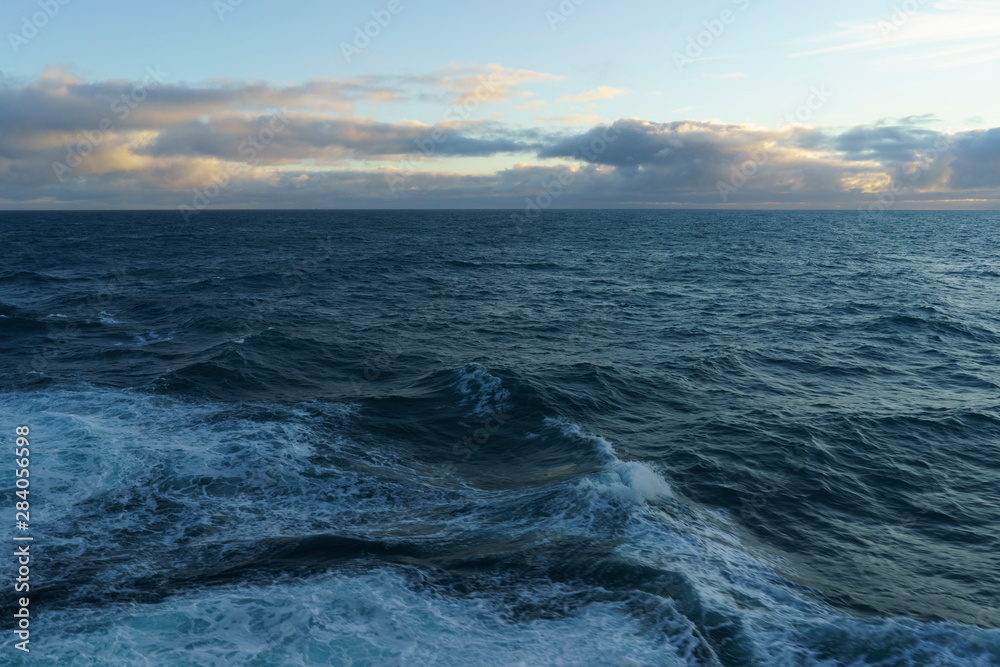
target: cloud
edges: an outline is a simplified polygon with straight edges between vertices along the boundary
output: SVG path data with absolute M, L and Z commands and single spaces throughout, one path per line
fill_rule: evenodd
M 587 102 L 595 100 L 614 98 L 625 94 L 630 91 L 606 86 L 600 86 L 600 88 L 575 95 L 567 95 L 558 99 L 562 102 Z
M 593 125 L 602 122 L 604 117 L 594 114 L 573 114 L 553 117 L 538 117 L 531 119 L 538 124 L 557 124 L 561 126 L 586 125 Z
M 476 107 L 509 93 L 516 83 L 539 78 L 535 73 L 487 66 L 480 71 L 476 88 L 462 83 L 472 70 L 423 77 L 365 78 L 346 80 L 318 80 L 292 86 L 275 86 L 262 82 L 224 81 L 197 86 L 151 81 L 121 81 L 85 82 L 63 69 L 48 69 L 39 79 L 22 85 L 0 79 L 0 180 L 27 186 L 114 172 L 158 173 L 169 183 L 177 183 L 172 165 L 186 162 L 185 184 L 219 171 L 221 163 L 254 161 L 267 165 L 309 162 L 326 164 L 342 162 L 347 156 L 380 160 L 419 153 L 424 158 L 494 155 L 498 153 L 532 151 L 539 146 L 531 130 L 514 130 L 489 121 L 471 119 Z M 435 124 L 407 121 L 388 123 L 352 115 L 357 103 L 382 104 L 419 93 L 419 87 L 463 92 L 464 103 L 447 106 Z M 277 112 L 282 113 L 281 131 L 268 126 Z M 252 149 L 254 139 L 267 144 L 266 150 Z
M 960 199 L 966 190 L 995 188 L 1000 178 L 1000 129 L 949 134 L 914 126 L 884 125 L 857 126 L 841 132 L 798 126 L 774 129 L 701 121 L 655 123 L 639 119 L 627 119 L 558 140 L 538 153 L 542 158 L 570 158 L 599 167 L 607 167 L 617 180 L 616 193 L 630 193 L 633 201 L 654 202 L 668 194 L 670 200 L 704 204 L 714 191 L 718 203 L 719 184 L 738 185 L 732 200 L 750 204 L 764 202 L 799 202 L 805 204 L 860 204 L 889 189 L 905 190 L 914 201 L 930 200 L 950 191 L 952 199 Z M 996 201 L 1000 193 L 990 190 L 985 198 Z
M 950 165 L 950 171 L 948 175 L 948 185 L 957 190 L 1000 187 L 1000 127 L 987 130 L 980 130 L 964 133 L 954 138 L 955 143 L 953 149 L 956 157 Z
M 898 202 L 918 206 L 1000 205 L 1000 128 L 945 133 L 928 128 L 931 118 L 916 115 L 838 130 L 798 125 L 773 128 L 699 120 L 660 122 L 634 118 L 605 123 L 594 115 L 553 116 L 526 128 L 473 113 L 499 94 L 515 99 L 522 83 L 546 80 L 545 75 L 490 66 L 471 77 L 472 69 L 455 69 L 423 76 L 312 81 L 296 85 L 225 81 L 197 85 L 119 81 L 86 82 L 64 70 L 52 70 L 30 82 L 0 81 L 0 204 L 96 207 L 174 206 L 191 201 L 192 192 L 224 182 L 213 206 L 520 206 L 554 179 L 568 180 L 559 206 L 720 205 L 720 184 L 739 184 L 724 198 L 727 206 L 860 206 L 892 188 Z M 433 123 L 411 120 L 382 121 L 355 114 L 356 105 L 381 105 L 425 95 L 442 103 L 442 115 Z M 469 158 L 491 158 L 485 173 L 461 173 L 454 165 Z M 483 76 L 494 89 L 477 91 Z
M 717 74 L 712 74 L 706 75 L 710 78 L 717 79 L 724 79 L 745 78 L 747 74 L 740 72 L 731 72 L 733 73 Z
M 521 111 L 547 106 L 549 104 L 547 102 L 540 100 L 532 100 L 522 105 L 514 107 L 514 110 Z
M 902 125 L 903 126 L 858 126 L 840 134 L 833 140 L 833 144 L 846 160 L 855 161 L 875 161 L 894 164 L 913 161 L 930 149 L 941 134 L 935 131 Z
M 841 52 L 905 50 L 905 54 L 881 59 L 886 63 L 912 67 L 918 62 L 921 68 L 941 69 L 973 65 L 1000 60 L 1000 44 L 996 39 L 996 26 L 1000 21 L 1000 3 L 995 0 L 941 0 L 932 3 L 927 0 L 915 0 L 894 5 L 881 15 L 874 15 L 863 21 L 838 24 L 838 29 L 812 39 L 818 42 L 836 42 L 830 45 L 796 53 L 791 57 L 809 56 Z
M 354 157 L 374 159 L 403 156 L 420 152 L 427 157 L 470 156 L 488 156 L 504 152 L 525 152 L 539 147 L 531 132 L 510 130 L 491 122 L 426 124 L 414 122 L 402 123 L 386 123 L 363 118 L 331 118 L 306 114 L 286 113 L 287 127 L 276 133 L 261 156 L 270 163 L 278 164 L 291 161 L 341 159 L 347 151 Z M 223 117 L 209 122 L 197 120 L 165 130 L 155 138 L 136 148 L 137 154 L 156 156 L 202 156 L 237 161 L 242 160 L 246 147 L 240 148 L 247 137 L 251 137 L 267 126 L 269 116 L 253 117 Z
M 490 64 L 482 67 L 467 67 L 457 66 L 436 72 L 425 77 L 412 77 L 413 82 L 429 83 L 457 94 L 454 100 L 455 104 L 466 104 L 473 100 L 480 103 L 489 103 L 505 101 L 513 97 L 529 97 L 530 93 L 523 91 L 515 91 L 516 87 L 526 83 L 562 81 L 562 76 L 528 70 L 507 68 L 497 64 Z

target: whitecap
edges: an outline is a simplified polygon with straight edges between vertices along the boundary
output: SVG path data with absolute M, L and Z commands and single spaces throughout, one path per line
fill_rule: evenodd
M 150 331 L 143 334 L 138 334 L 133 337 L 136 347 L 142 347 L 154 344 L 172 341 L 175 331 L 172 331 L 165 335 L 162 335 L 155 331 Z
M 498 413 L 503 412 L 511 395 L 509 391 L 502 386 L 502 380 L 488 372 L 485 368 L 478 364 L 469 364 L 459 370 L 460 375 L 457 385 L 458 391 L 467 397 L 472 404 L 471 413 L 476 416 L 485 418 Z

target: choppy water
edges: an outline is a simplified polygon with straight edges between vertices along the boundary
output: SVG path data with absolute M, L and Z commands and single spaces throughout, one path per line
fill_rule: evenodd
M 206 212 L 186 224 L 174 213 L 0 213 L 0 423 L 12 442 L 14 425 L 32 426 L 33 604 L 31 663 L 59 665 L 998 665 L 1000 653 L 1000 214 L 899 212 L 868 220 L 840 212 L 550 212 L 518 232 L 506 212 Z M 5 645 L 0 661 L 22 658 Z M 13 489 L 13 463 L 1 475 Z

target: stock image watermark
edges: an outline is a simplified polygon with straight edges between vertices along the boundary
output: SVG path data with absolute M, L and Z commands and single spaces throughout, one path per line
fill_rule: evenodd
M 256 133 L 247 137 L 237 148 L 237 153 L 242 157 L 246 158 L 246 162 L 229 162 L 222 173 L 216 175 L 214 182 L 207 186 L 194 189 L 191 204 L 180 204 L 177 208 L 186 222 L 210 206 L 212 201 L 231 185 L 233 177 L 260 165 L 260 156 L 279 134 L 287 128 L 289 121 L 282 110 L 267 117 L 267 121 Z
M 298 289 L 309 275 L 317 271 L 320 265 L 334 255 L 334 236 L 329 235 L 324 237 L 317 242 L 312 256 L 298 264 L 295 269 L 282 274 L 282 284 L 293 289 Z
M 117 270 L 112 273 L 112 278 L 99 290 L 91 295 L 81 304 L 77 308 L 66 324 L 56 331 L 48 334 L 45 345 L 37 352 L 33 356 L 27 368 L 21 367 L 22 372 L 42 373 L 49 367 L 51 359 L 58 356 L 63 346 L 82 335 L 80 325 L 76 322 L 105 317 L 109 315 L 106 310 L 112 302 L 116 294 L 122 291 L 122 283 L 129 278 L 125 270 Z
M 927 166 L 918 165 L 902 179 L 892 179 L 887 188 L 876 197 L 874 201 L 867 205 L 858 208 L 859 218 L 866 219 L 876 218 L 890 210 L 895 206 L 900 196 L 919 185 L 928 170 Z M 952 149 L 956 140 L 955 136 L 949 132 L 938 137 L 934 144 L 928 152 L 922 156 L 927 165 L 931 165 Z
M 480 84 L 475 90 L 448 108 L 440 120 L 435 125 L 426 139 L 415 139 L 414 144 L 420 154 L 426 158 L 432 157 L 437 151 L 449 138 L 449 133 L 438 124 L 442 122 L 453 122 L 465 120 L 483 104 L 490 99 L 490 95 L 497 90 L 499 85 L 493 78 L 497 73 L 493 72 L 489 76 L 479 75 L 478 80 Z M 404 182 L 405 178 L 413 171 L 417 163 L 411 159 L 401 162 L 403 168 L 385 173 L 384 179 L 391 192 L 395 192 L 398 185 Z
M 110 106 L 111 115 L 103 117 L 94 129 L 84 131 L 80 134 L 81 140 L 75 144 L 66 147 L 67 155 L 63 162 L 52 162 L 53 173 L 60 182 L 65 182 L 68 175 L 72 174 L 105 140 L 108 135 L 118 129 L 119 123 L 124 122 L 139 105 L 147 99 L 150 88 L 161 85 L 170 74 L 161 71 L 159 66 L 146 68 L 147 74 L 143 82 L 135 85 L 129 92 L 114 99 Z
M 30 627 L 31 623 L 30 598 L 26 594 L 30 592 L 31 570 L 31 556 L 30 543 L 34 539 L 30 532 L 30 442 L 28 438 L 30 431 L 29 426 L 18 426 L 15 430 L 15 445 L 14 449 L 15 477 L 14 503 L 15 511 L 15 527 L 18 532 L 13 538 L 16 573 L 13 589 L 15 593 L 15 610 L 13 615 L 15 626 L 13 631 L 18 640 L 14 645 L 17 650 L 30 652 Z
M 40 33 L 59 13 L 62 7 L 68 4 L 72 0 L 38 0 L 37 4 L 40 10 L 30 15 L 23 15 L 19 32 L 8 31 L 7 36 L 11 47 L 15 54 L 19 53 L 21 48 L 26 45 Z
M 543 191 L 525 198 L 525 207 L 522 214 L 513 213 L 510 219 L 514 223 L 517 233 L 523 232 L 523 226 L 540 216 L 543 211 L 553 206 L 555 202 L 574 182 L 579 172 L 567 170 L 559 173 L 543 183 Z M 579 161 L 596 162 L 598 157 L 622 134 L 621 129 L 613 125 L 603 129 L 600 136 L 591 140 L 589 144 L 581 147 L 574 153 L 573 158 Z
M 740 12 L 744 11 L 751 5 L 751 0 L 732 0 L 733 4 L 737 5 L 738 11 L 727 8 L 722 10 L 717 17 L 703 22 L 703 30 L 688 38 L 687 45 L 683 52 L 675 51 L 673 55 L 673 61 L 679 73 L 683 72 L 685 67 L 693 64 L 706 53 L 725 32 L 729 26 L 735 23 Z
M 397 345 L 394 350 L 386 350 L 374 355 L 366 357 L 362 362 L 363 367 L 360 381 L 356 377 L 352 377 L 351 382 L 352 391 L 359 395 L 367 392 L 368 388 L 362 389 L 361 382 L 372 383 L 376 381 L 392 370 L 403 351 L 402 347 Z
M 728 180 L 718 180 L 716 186 L 720 199 L 724 203 L 728 203 L 730 196 L 745 186 L 772 157 L 771 153 L 764 147 L 740 153 L 731 165 Z M 811 87 L 809 95 L 804 103 L 780 120 L 777 129 L 781 129 L 799 123 L 804 123 L 812 118 L 814 112 L 819 111 L 834 94 L 827 89 L 825 85 Z
M 340 50 L 346 62 L 350 63 L 354 57 L 361 55 L 367 47 L 371 45 L 372 41 L 380 36 L 383 30 L 391 24 L 396 16 L 402 13 L 404 7 L 401 0 L 389 0 L 384 9 L 372 10 L 370 14 L 374 20 L 366 22 L 363 26 L 355 26 L 353 39 L 351 42 L 341 41 Z
M 452 446 L 452 454 L 462 457 L 461 461 L 466 462 L 478 451 L 488 443 L 492 436 L 511 420 L 511 415 L 504 412 L 491 411 L 477 428 L 457 440 Z M 457 469 L 457 465 L 453 461 L 443 464 L 444 471 L 451 473 Z
M 244 0 L 213 0 L 213 7 L 219 20 L 224 21 L 227 14 L 234 12 L 239 7 L 243 4 Z
M 878 22 L 877 27 L 883 40 L 887 40 L 892 34 L 900 29 L 910 22 L 911 18 L 919 11 L 921 7 L 927 3 L 927 0 L 905 0 L 902 4 L 892 6 L 893 13 L 888 18 Z
M 545 17 L 551 30 L 555 31 L 559 25 L 567 21 L 577 10 L 577 8 L 584 4 L 587 0 L 562 0 L 555 10 L 546 10 Z
M 318 270 L 321 264 L 333 256 L 335 247 L 333 235 L 327 235 L 317 241 L 312 255 L 298 263 L 293 269 L 283 272 L 281 276 L 282 288 L 276 288 L 267 295 L 260 294 L 264 307 L 254 310 L 251 314 L 241 317 L 232 341 L 239 344 L 244 342 L 245 338 L 254 334 L 267 325 L 269 315 L 274 312 L 282 301 L 281 297 L 286 297 L 300 289 L 307 278 Z

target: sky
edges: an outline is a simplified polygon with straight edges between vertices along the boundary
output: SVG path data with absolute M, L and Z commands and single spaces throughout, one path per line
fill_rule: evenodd
M 4 0 L 0 19 L 0 209 L 177 209 L 188 218 L 213 208 L 510 208 L 534 215 L 545 208 L 692 208 L 997 209 L 1000 196 L 1000 0 L 850 0 L 812 5 L 788 0 L 718 0 L 713 2 L 556 0 L 462 3 L 451 0 L 370 0 L 338 4 L 316 0 L 175 0 L 171 3 L 65 0 Z

